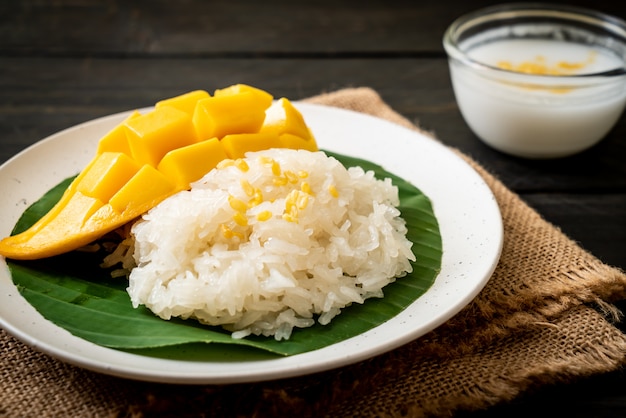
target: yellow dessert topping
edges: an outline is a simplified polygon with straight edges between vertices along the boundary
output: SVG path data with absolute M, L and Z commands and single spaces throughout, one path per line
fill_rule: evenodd
M 510 61 L 501 61 L 497 63 L 497 67 L 505 70 L 529 74 L 542 75 L 571 75 L 583 69 L 595 61 L 596 53 L 592 50 L 585 61 L 578 62 L 558 61 L 551 64 L 544 56 L 538 55 L 531 61 L 526 61 L 515 64 Z

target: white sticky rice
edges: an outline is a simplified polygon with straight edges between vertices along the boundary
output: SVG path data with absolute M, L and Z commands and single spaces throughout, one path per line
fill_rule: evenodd
M 271 336 L 278 340 L 290 338 L 293 329 L 312 326 L 317 321 L 326 325 L 346 306 L 374 297 L 383 297 L 383 287 L 412 270 L 410 262 L 416 258 L 411 250 L 412 243 L 407 240 L 405 223 L 396 207 L 399 203 L 398 191 L 389 179 L 379 180 L 359 167 L 346 169 L 341 163 L 323 153 L 300 150 L 274 149 L 246 154 L 246 159 L 225 161 L 186 191 L 168 198 L 143 216 L 133 227 L 135 266 L 130 273 L 128 291 L 134 306 L 144 305 L 161 318 L 194 318 L 202 323 L 225 327 L 237 339 L 251 334 Z

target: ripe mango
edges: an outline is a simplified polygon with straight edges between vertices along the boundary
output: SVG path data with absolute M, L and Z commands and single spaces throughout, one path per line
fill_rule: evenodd
M 185 112 L 172 107 L 161 106 L 146 114 L 128 120 L 123 123 L 125 128 L 131 154 L 134 160 L 141 164 L 147 164 L 156 167 L 164 155 L 173 149 L 179 148 L 197 142 L 197 138 L 191 116 Z
M 100 154 L 104 152 L 120 152 L 130 156 L 131 152 L 123 123 L 118 125 L 103 137 L 99 141 L 96 153 Z M 136 109 L 131 115 L 126 118 L 124 122 L 128 121 L 141 115 Z
M 267 116 L 259 132 L 274 132 L 279 135 L 286 134 L 290 134 L 307 140 L 313 137 L 301 114 L 287 98 L 281 98 L 273 104 L 266 112 Z
M 258 131 L 262 125 L 265 118 L 265 111 L 267 107 L 263 103 L 258 101 L 256 96 L 250 92 L 243 92 L 238 94 L 219 96 L 215 96 L 198 101 L 195 110 L 193 118 L 193 122 L 199 139 L 207 139 L 215 137 L 220 138 L 230 133 L 253 133 Z
M 155 108 L 166 107 L 173 107 L 177 109 L 181 110 L 187 113 L 192 117 L 195 110 L 196 104 L 198 100 L 210 97 L 209 93 L 203 90 L 196 90 L 171 98 L 162 100 L 156 103 Z
M 204 90 L 196 90 L 157 102 L 153 110 L 141 115 L 137 110 L 100 139 L 95 155 L 90 162 L 73 181 L 57 204 L 27 231 L 0 240 L 0 254 L 8 258 L 28 260 L 54 256 L 77 249 L 134 220 L 166 198 L 188 188 L 224 159 L 243 157 L 246 152 L 278 147 L 318 150 L 315 139 L 300 113 L 285 97 L 274 102 L 271 94 L 243 83 L 216 90 L 212 96 Z
M 260 151 L 266 149 L 277 148 L 281 148 L 282 145 L 277 134 L 273 132 L 264 133 L 260 132 L 256 133 L 231 134 L 224 136 L 221 141 L 226 153 L 230 159 L 234 159 L 243 158 L 248 151 Z
M 172 150 L 165 155 L 157 167 L 158 171 L 162 172 L 166 177 L 182 188 L 187 189 L 189 184 L 201 178 L 213 168 L 221 161 L 228 158 L 224 148 L 220 140 L 216 138 L 203 141 L 184 147 Z

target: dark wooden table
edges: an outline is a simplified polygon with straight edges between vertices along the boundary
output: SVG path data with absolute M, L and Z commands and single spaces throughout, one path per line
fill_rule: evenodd
M 626 270 L 626 115 L 601 143 L 582 154 L 558 160 L 534 161 L 506 156 L 485 146 L 470 131 L 460 116 L 451 88 L 447 63 L 441 42 L 444 29 L 459 15 L 495 2 L 481 1 L 455 1 L 423 2 L 404 0 L 354 1 L 325 0 L 312 2 L 282 1 L 212 1 L 190 0 L 173 1 L 0 0 L 0 164 L 31 144 L 59 130 L 104 115 L 150 105 L 160 99 L 195 89 L 211 90 L 243 82 L 295 100 L 344 87 L 368 86 L 376 89 L 393 108 L 435 135 L 443 142 L 464 151 L 496 175 L 542 215 L 606 263 Z M 626 372 L 617 372 L 527 393 L 511 403 L 465 417 L 538 416 L 588 416 L 601 417 L 626 416 Z M 626 2 L 592 0 L 568 2 L 626 18 Z M 626 302 L 619 302 L 620 308 L 626 309 Z

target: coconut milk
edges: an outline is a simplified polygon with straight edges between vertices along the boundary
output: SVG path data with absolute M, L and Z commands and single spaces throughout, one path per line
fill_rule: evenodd
M 512 154 L 534 158 L 563 156 L 588 148 L 607 134 L 622 113 L 626 100 L 626 77 L 569 77 L 573 75 L 592 74 L 623 68 L 625 64 L 621 58 L 607 50 L 558 40 L 506 39 L 478 45 L 466 53 L 473 60 L 497 69 L 491 70 L 477 69 L 454 60 L 450 65 L 452 79 L 458 104 L 465 119 L 475 133 L 493 147 Z

